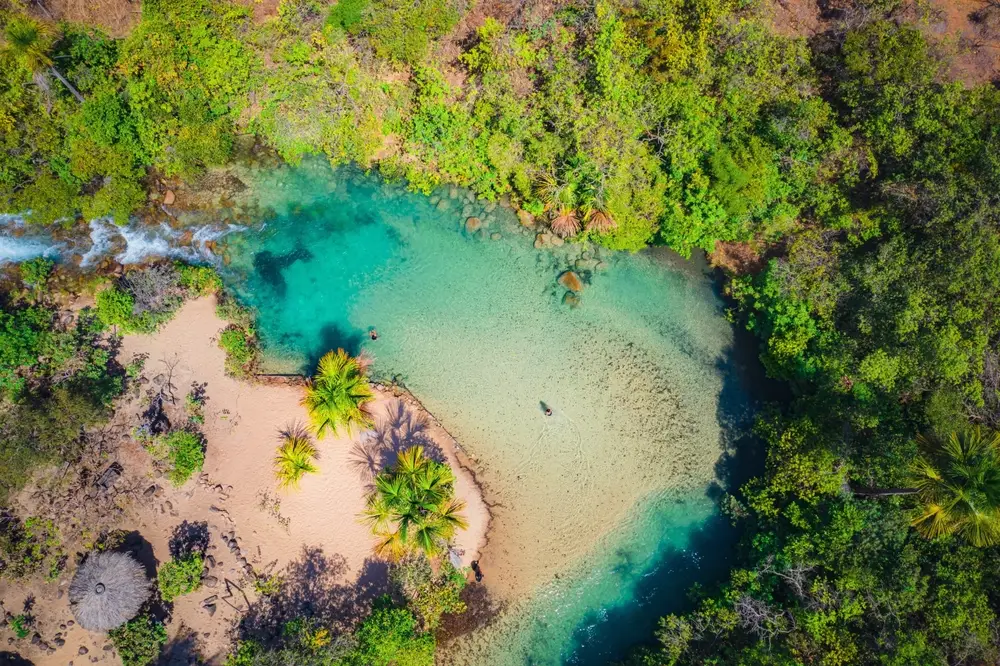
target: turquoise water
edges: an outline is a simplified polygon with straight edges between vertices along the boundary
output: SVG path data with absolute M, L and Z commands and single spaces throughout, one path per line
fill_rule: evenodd
M 615 254 L 573 244 L 540 252 L 509 210 L 475 201 L 463 190 L 445 189 L 425 198 L 346 168 L 335 172 L 322 162 L 243 174 L 263 209 L 271 211 L 263 226 L 226 237 L 226 280 L 240 298 L 257 309 L 260 332 L 274 371 L 310 371 L 318 356 L 337 346 L 373 354 L 375 375 L 401 379 L 472 455 L 494 517 L 490 540 L 482 559 L 490 602 L 504 608 L 498 619 L 448 645 L 453 663 L 508 664 L 604 663 L 650 635 L 658 615 L 678 607 L 691 581 L 717 574 L 733 539 L 707 497 L 726 445 L 741 433 L 749 409 L 722 304 L 703 272 L 661 253 Z M 572 266 L 586 284 L 574 308 L 556 277 Z M 469 214 L 482 218 L 486 228 L 470 235 L 463 225 Z M 552 417 L 543 416 L 543 403 L 554 409 Z M 374 343 L 367 336 L 372 327 L 380 334 Z

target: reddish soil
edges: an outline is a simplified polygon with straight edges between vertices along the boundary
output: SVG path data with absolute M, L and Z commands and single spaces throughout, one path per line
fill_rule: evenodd
M 28 6 L 37 17 L 58 21 L 67 21 L 95 26 L 115 37 L 122 37 L 128 34 L 139 21 L 141 14 L 141 0 L 33 0 Z
M 973 85 L 997 80 L 1000 76 L 1000 3 L 992 3 L 987 0 L 926 0 L 926 4 L 914 5 L 897 18 L 917 25 L 949 58 L 950 62 L 947 78 Z M 828 16 L 835 15 L 837 11 L 830 11 L 825 16 L 818 0 L 767 0 L 763 10 L 778 33 L 789 36 L 800 36 L 808 38 L 832 26 Z M 840 3 L 822 3 L 829 8 Z

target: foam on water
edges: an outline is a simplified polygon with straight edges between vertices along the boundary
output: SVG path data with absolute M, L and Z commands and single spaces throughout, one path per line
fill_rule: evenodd
M 318 357 L 330 348 L 366 349 L 374 355 L 376 375 L 401 378 L 480 463 L 478 474 L 494 514 L 490 543 L 482 559 L 490 597 L 507 605 L 497 622 L 448 646 L 451 661 L 464 664 L 589 663 L 620 657 L 629 644 L 650 636 L 657 616 L 681 604 L 686 587 L 727 555 L 729 542 L 705 496 L 725 443 L 745 422 L 748 401 L 732 362 L 733 336 L 711 283 L 697 271 L 677 270 L 662 253 L 600 254 L 603 271 L 583 257 L 580 271 L 588 283 L 575 310 L 562 302 L 566 291 L 555 282 L 559 273 L 581 257 L 582 247 L 569 245 L 553 252 L 537 252 L 509 210 L 487 210 L 460 191 L 443 191 L 428 199 L 346 169 L 333 172 L 321 161 L 299 167 L 244 174 L 243 179 L 275 215 L 261 228 L 226 239 L 232 262 L 223 276 L 244 301 L 258 308 L 259 329 L 275 370 L 310 370 Z M 461 227 L 469 214 L 486 220 L 487 231 L 469 235 Z M 371 326 L 380 332 L 377 343 L 367 339 Z M 554 409 L 553 417 L 543 416 L 542 402 Z

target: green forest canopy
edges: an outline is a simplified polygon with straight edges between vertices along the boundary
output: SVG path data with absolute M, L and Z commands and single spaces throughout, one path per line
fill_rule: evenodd
M 79 214 L 124 219 L 146 206 L 146 183 L 152 174 L 188 179 L 234 158 L 237 134 L 251 134 L 291 162 L 319 152 L 335 163 L 354 161 L 425 192 L 443 182 L 467 186 L 486 199 L 506 198 L 535 215 L 607 216 L 614 225 L 582 225 L 581 237 L 611 248 L 635 250 L 657 242 L 685 254 L 733 242 L 762 258 L 755 272 L 728 276 L 739 319 L 760 338 L 762 360 L 770 376 L 788 383 L 795 399 L 760 418 L 756 431 L 767 444 L 766 472 L 728 497 L 725 505 L 743 530 L 739 562 L 720 589 L 702 591 L 695 611 L 663 619 L 656 646 L 634 656 L 647 664 L 942 664 L 997 660 L 998 547 L 974 544 L 958 530 L 927 538 L 909 524 L 930 509 L 931 495 L 907 493 L 921 460 L 960 460 L 937 446 L 971 427 L 1000 429 L 1000 356 L 994 312 L 999 288 L 1000 94 L 993 86 L 950 83 L 942 53 L 919 26 L 901 19 L 915 11 L 900 0 L 857 0 L 813 39 L 777 35 L 756 3 L 724 0 L 584 0 L 560 3 L 550 15 L 489 16 L 464 40 L 456 39 L 469 6 L 455 0 L 282 1 L 275 19 L 255 23 L 246 8 L 219 0 L 145 0 L 141 21 L 128 37 L 115 40 L 82 25 L 30 30 L 17 4 L 0 13 L 6 36 L 0 59 L 0 196 L 7 211 L 30 211 L 29 222 L 43 224 Z M 32 385 L 20 356 L 52 347 L 54 360 L 75 352 L 72 337 L 51 335 L 46 314 L 27 305 L 4 309 L 6 335 L 17 342 L 0 372 L 6 399 L 23 411 Z M 956 487 L 987 527 L 998 519 L 991 473 Z M 995 454 L 976 457 L 975 469 L 991 469 Z

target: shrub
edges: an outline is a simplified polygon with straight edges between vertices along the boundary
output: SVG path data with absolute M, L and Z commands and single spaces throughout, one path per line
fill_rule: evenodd
M 147 614 L 143 614 L 136 617 L 108 633 L 122 660 L 123 666 L 145 666 L 155 661 L 159 656 L 162 646 L 167 642 L 167 633 L 164 625 Z
M 197 296 L 218 292 L 222 287 L 222 281 L 220 276 L 213 268 L 206 266 L 197 266 L 178 263 L 175 268 L 179 275 L 180 286 L 190 294 Z
M 33 289 L 43 287 L 51 273 L 54 263 L 50 260 L 43 257 L 38 257 L 21 263 L 19 267 L 21 278 L 25 285 Z
M 220 335 L 219 345 L 226 353 L 225 367 L 228 374 L 239 377 L 245 376 L 250 373 L 250 369 L 256 358 L 256 352 L 251 335 L 246 329 L 236 326 L 230 326 Z
M 431 634 L 419 634 L 416 629 L 416 620 L 408 609 L 388 607 L 384 598 L 376 609 L 361 624 L 355 634 L 357 646 L 346 659 L 346 664 L 362 666 L 388 666 L 392 664 L 405 664 L 409 666 L 431 666 L 434 662 L 435 639 Z
M 200 587 L 203 564 L 202 555 L 198 552 L 192 552 L 184 556 L 176 558 L 163 564 L 159 569 L 157 574 L 160 593 L 164 601 L 169 602 L 178 597 L 196 590 Z
M 466 584 L 466 577 L 447 561 L 443 563 L 438 574 L 434 573 L 427 558 L 422 556 L 413 556 L 403 560 L 391 570 L 391 580 L 406 599 L 409 607 L 417 618 L 423 630 L 428 631 L 438 628 L 444 613 L 457 614 L 464 612 L 466 607 L 460 596 Z
M 168 476 L 175 486 L 181 486 L 194 474 L 201 471 L 204 463 L 205 453 L 205 446 L 203 438 L 197 433 L 181 430 L 177 430 L 170 433 L 161 438 L 159 444 L 164 450 L 171 464 L 171 469 Z
M 318 471 L 314 461 L 317 455 L 316 448 L 304 433 L 289 433 L 284 436 L 283 444 L 279 447 L 274 463 L 276 477 L 280 488 L 297 488 L 301 479 L 306 473 L 314 473 Z
M 59 560 L 61 555 L 59 533 L 53 521 L 35 517 L 29 517 L 22 523 L 16 516 L 7 515 L 2 517 L 0 533 L 0 576 L 11 579 L 22 578 L 33 574 L 42 569 L 46 561 L 50 559 L 50 570 Z
M 142 269 L 138 269 L 130 271 L 120 279 L 120 285 L 133 299 L 132 315 L 139 316 L 145 313 L 156 315 L 167 313 L 175 310 L 181 301 L 178 291 L 180 276 L 172 265 L 158 264 Z
M 30 627 L 33 621 L 33 619 L 26 613 L 15 615 L 10 622 L 11 628 L 17 638 L 20 639 L 26 638 L 30 632 Z

